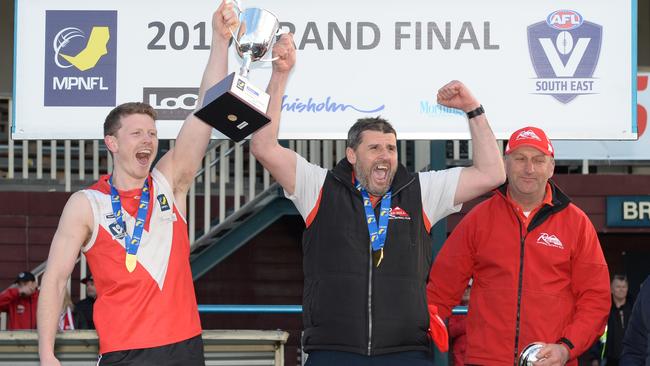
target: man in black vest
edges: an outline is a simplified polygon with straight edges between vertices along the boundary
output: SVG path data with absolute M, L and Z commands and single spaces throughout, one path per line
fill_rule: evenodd
M 295 61 L 295 49 L 275 47 L 274 56 L 280 57 L 273 65 L 273 73 L 267 90 L 272 98 L 267 113 L 272 117 L 272 122 L 253 136 L 251 144 L 253 154 L 270 172 L 285 190 L 285 195 L 293 201 L 306 223 L 303 245 L 305 282 L 303 296 L 304 350 L 310 354 L 306 365 L 431 365 L 429 328 L 430 320 L 425 291 L 432 254 L 431 227 L 440 219 L 460 209 L 460 204 L 494 188 L 506 179 L 499 150 L 482 107 L 462 83 L 454 80 L 438 91 L 438 102 L 444 106 L 461 109 L 467 113 L 474 147 L 474 165 L 470 167 L 410 174 L 403 165 L 398 164 L 396 132 L 388 122 L 380 118 L 365 118 L 358 121 L 349 131 L 345 158 L 330 171 L 308 163 L 304 158 L 278 144 L 277 137 L 281 104 L 289 73 Z M 443 333 L 438 340 L 445 344 L 444 324 L 434 322 Z

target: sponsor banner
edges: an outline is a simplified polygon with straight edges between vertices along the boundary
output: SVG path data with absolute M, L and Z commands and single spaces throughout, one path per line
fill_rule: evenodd
M 267 1 L 249 0 L 244 6 L 268 8 L 279 17 L 282 30 L 294 32 L 298 60 L 282 102 L 281 139 L 344 139 L 351 124 L 358 118 L 380 115 L 394 123 L 400 139 L 469 139 L 469 129 L 463 112 L 436 104 L 436 90 L 452 79 L 462 80 L 483 103 L 497 138 L 505 139 L 515 130 L 527 124 L 543 127 L 552 139 L 636 139 L 636 1 L 613 2 L 601 0 L 566 2 L 555 0 L 534 3 L 501 0 L 452 3 L 413 1 L 406 8 L 370 1 L 312 3 L 308 8 L 287 0 Z M 189 7 L 170 0 L 126 1 L 33 0 L 16 2 L 16 54 L 14 120 L 12 132 L 15 139 L 101 139 L 103 119 L 114 105 L 129 101 L 146 101 L 159 112 L 159 137 L 174 138 L 197 101 L 196 91 L 208 57 L 211 34 L 210 15 L 217 7 L 214 1 L 196 0 Z M 249 79 L 259 90 L 265 90 L 271 71 L 270 62 L 254 62 Z M 238 71 L 240 60 L 231 46 L 229 71 Z
M 116 59 L 117 11 L 60 11 L 48 10 L 45 14 L 45 36 L 44 49 L 45 53 L 44 66 L 45 72 L 43 89 L 44 97 L 43 106 L 114 106 L 116 101 Z
M 650 90 L 649 86 L 650 72 L 646 71 L 639 71 L 637 79 L 637 122 L 638 140 L 634 141 L 578 141 L 562 140 L 553 142 L 556 150 L 556 158 L 570 160 L 582 159 L 601 160 L 650 160 L 650 134 L 647 130 L 648 122 L 648 111 L 650 111 Z
M 607 210 L 606 214 L 608 227 L 650 227 L 650 196 L 609 196 L 607 199 Z

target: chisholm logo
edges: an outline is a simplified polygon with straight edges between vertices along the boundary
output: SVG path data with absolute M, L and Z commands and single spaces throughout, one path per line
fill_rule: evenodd
M 324 100 L 315 100 L 312 96 L 305 100 L 301 100 L 300 98 L 293 98 L 293 101 L 290 101 L 289 96 L 285 95 L 282 100 L 282 110 L 292 112 L 302 113 L 306 112 L 319 113 L 327 112 L 331 113 L 336 112 L 344 112 L 350 109 L 362 113 L 375 113 L 384 110 L 385 106 L 383 104 L 377 107 L 371 108 L 362 108 L 351 104 L 341 103 L 334 100 L 331 96 L 327 96 Z

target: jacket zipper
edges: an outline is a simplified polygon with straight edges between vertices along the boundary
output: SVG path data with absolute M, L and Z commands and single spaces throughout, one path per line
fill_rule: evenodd
M 368 334 L 367 355 L 369 356 L 371 355 L 372 341 L 372 280 L 373 268 L 372 270 L 373 262 L 372 251 L 372 247 L 369 243 L 368 247 L 369 249 L 369 262 L 368 297 Z
M 367 307 L 368 311 L 368 332 L 367 355 L 369 356 L 371 355 L 372 345 L 372 284 L 373 264 L 372 247 L 368 241 L 369 257 L 369 262 L 368 293 L 368 303 Z M 409 181 L 404 184 L 391 194 L 395 195 L 409 185 L 414 181 L 416 177 L 412 177 Z M 333 173 L 333 177 L 340 182 L 344 183 L 345 181 Z M 355 188 L 350 186 L 352 190 L 358 192 Z
M 523 282 L 524 260 L 525 239 L 527 235 L 522 235 L 522 225 L 520 220 L 518 219 L 519 224 L 520 242 L 520 263 L 518 283 L 517 298 L 516 324 L 516 328 L 514 348 L 513 352 L 514 354 L 514 366 L 517 366 L 519 334 L 520 330 L 520 321 L 522 290 Z

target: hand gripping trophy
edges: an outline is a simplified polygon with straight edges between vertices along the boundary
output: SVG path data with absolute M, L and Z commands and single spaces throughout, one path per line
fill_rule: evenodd
M 262 90 L 253 85 L 247 78 L 252 62 L 261 61 L 273 61 L 273 59 L 262 59 L 270 49 L 279 32 L 279 22 L 277 17 L 268 10 L 257 8 L 250 8 L 243 10 L 239 9 L 239 16 L 240 24 L 233 37 L 237 52 L 242 59 L 242 63 L 239 74 L 233 72 L 206 92 L 202 107 L 194 114 L 199 118 L 237 143 L 271 121 L 266 112 L 270 97 Z
M 535 362 L 539 360 L 537 356 L 539 351 L 543 348 L 543 344 L 539 343 L 531 343 L 525 347 L 519 356 L 517 364 L 519 366 L 533 366 Z

